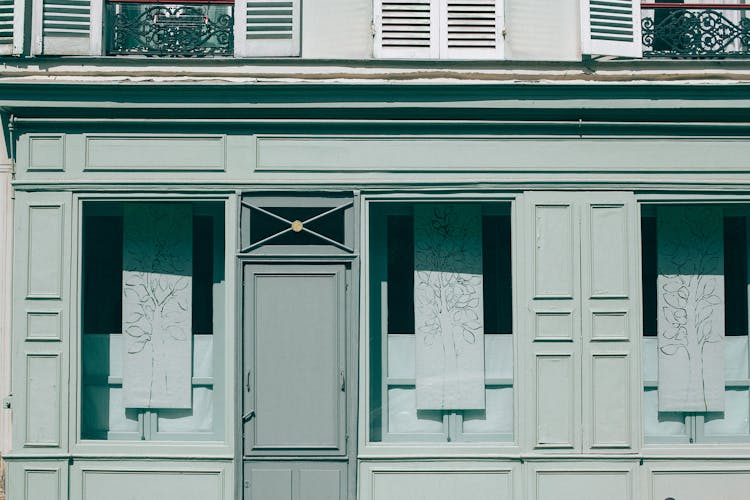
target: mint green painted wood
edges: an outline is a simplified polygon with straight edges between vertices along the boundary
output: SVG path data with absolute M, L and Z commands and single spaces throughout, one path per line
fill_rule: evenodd
M 110 136 L 85 135 L 85 159 L 84 170 L 129 171 L 143 171 L 164 170 L 187 171 L 193 170 L 204 171 L 224 171 L 226 167 L 226 136 L 221 135 L 209 136 L 158 136 L 148 135 L 120 136 L 116 135 Z M 31 152 L 36 151 L 33 142 Z
M 59 498 L 63 495 L 60 489 L 60 474 L 59 470 L 25 470 L 25 477 L 26 486 L 25 497 L 26 500 L 55 498 Z
M 93 468 L 81 470 L 82 489 L 79 500 L 97 500 L 105 498 L 112 500 L 148 499 L 161 500 L 184 500 L 190 498 L 212 500 L 222 500 L 229 497 L 224 495 L 224 482 L 221 472 L 192 471 L 188 470 L 182 471 L 159 470 L 153 471 L 144 470 L 136 471 L 98 470 Z
M 638 289 L 641 279 L 637 204 L 632 193 L 581 193 L 581 285 L 582 335 L 583 441 L 584 451 L 605 453 L 622 452 L 631 453 L 639 450 L 641 441 L 641 390 L 639 385 L 641 351 L 637 344 L 640 334 L 640 302 Z
M 401 473 L 391 474 L 382 473 L 376 474 L 373 486 L 373 500 L 408 500 L 416 498 L 429 498 L 435 500 L 449 500 L 457 498 L 463 498 L 470 490 L 472 499 L 483 500 L 508 499 L 513 498 L 505 494 L 509 489 L 508 478 L 505 474 L 461 473 L 444 473 L 437 473 L 405 474 Z
M 670 470 L 670 465 L 653 465 L 654 470 L 649 476 L 649 487 L 655 500 L 670 497 L 681 500 L 725 499 L 742 498 L 750 489 L 750 471 L 745 463 L 740 467 L 734 467 L 718 464 L 709 467 L 697 465 L 675 468 L 678 470 Z
M 520 294 L 522 307 L 530 312 L 526 314 L 529 335 L 521 336 L 527 364 L 532 379 L 524 382 L 531 384 L 531 395 L 521 413 L 529 416 L 530 428 L 526 438 L 533 449 L 549 451 L 557 450 L 580 451 L 581 442 L 580 427 L 580 314 L 578 308 L 580 281 L 579 227 L 574 196 L 570 193 L 525 193 L 521 207 L 523 230 L 523 255 L 530 256 L 521 262 L 524 285 Z
M 7 462 L 6 475 L 6 495 L 9 500 L 68 500 L 68 471 L 67 462 L 47 460 L 33 460 L 24 462 Z
M 325 462 L 317 461 L 294 461 L 282 462 L 256 461 L 245 463 L 245 500 L 343 500 L 347 498 L 347 461 Z
M 29 137 L 29 170 L 34 171 L 63 171 L 65 167 L 65 138 L 64 134 L 48 134 L 46 135 L 34 135 Z
M 640 351 L 633 346 L 638 335 L 637 287 L 639 282 L 637 216 L 635 200 L 631 193 L 553 192 L 528 192 L 524 194 L 525 254 L 533 257 L 522 262 L 525 279 L 522 296 L 530 312 L 526 317 L 532 335 L 524 347 L 529 350 L 525 356 L 533 377 L 534 389 L 525 409 L 532 417 L 531 445 L 536 449 L 607 453 L 638 451 L 640 444 L 640 395 L 634 383 L 639 375 Z
M 431 138 L 416 136 L 409 138 L 378 137 L 358 138 L 354 136 L 334 138 L 302 137 L 258 137 L 258 172 L 315 171 L 420 171 L 424 172 L 511 171 L 592 171 L 604 172 L 623 171 L 646 172 L 654 170 L 677 170 L 684 172 L 744 171 L 746 167 L 741 155 L 748 148 L 745 140 L 686 140 L 668 138 L 616 140 L 611 139 L 549 138 L 492 138 L 480 139 L 449 137 Z M 679 162 L 674 161 L 677 150 L 680 158 Z
M 245 268 L 245 316 L 246 334 L 245 369 L 248 374 L 244 410 L 249 422 L 245 427 L 245 454 L 343 454 L 345 450 L 344 435 L 346 427 L 345 408 L 345 382 L 346 368 L 344 352 L 345 316 L 345 294 L 344 267 L 340 265 L 308 265 L 257 266 L 249 265 Z
M 284 464 L 276 464 L 276 469 L 264 469 L 260 468 L 253 470 L 252 467 L 247 475 L 250 486 L 250 490 L 249 497 L 244 497 L 251 499 L 288 500 L 292 500 L 292 469 Z
M 41 454 L 67 450 L 68 410 L 68 385 L 63 377 L 68 371 L 68 359 L 70 303 L 69 291 L 71 263 L 71 194 L 63 192 L 49 193 L 17 193 L 14 217 L 14 319 L 13 344 L 16 355 L 12 368 L 12 382 L 14 397 L 13 450 L 33 454 Z
M 563 468 L 538 466 L 534 472 L 533 479 L 528 496 L 528 500 L 597 500 L 604 498 L 615 500 L 634 500 L 638 498 L 635 493 L 633 472 L 627 469 L 622 470 L 622 466 L 609 468 L 605 466 L 597 466 L 599 470 L 577 471 L 575 467 Z

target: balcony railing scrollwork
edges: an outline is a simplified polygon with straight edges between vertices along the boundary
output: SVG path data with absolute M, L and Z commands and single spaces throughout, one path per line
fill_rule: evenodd
M 183 0 L 179 2 L 146 2 L 142 0 L 111 0 L 107 2 L 108 39 L 107 52 L 111 55 L 147 55 L 170 56 L 231 56 L 233 52 L 233 33 L 234 27 L 233 0 Z
M 710 4 L 662 3 L 642 3 L 642 37 L 644 57 L 695 58 L 747 58 L 750 54 L 750 4 Z

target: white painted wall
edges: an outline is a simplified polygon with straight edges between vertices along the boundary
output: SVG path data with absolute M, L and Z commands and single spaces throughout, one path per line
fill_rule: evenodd
M 579 0 L 506 0 L 506 59 L 511 60 L 564 61 L 574 61 L 581 59 L 580 11 Z
M 373 39 L 371 33 L 371 27 L 373 7 L 372 0 L 303 0 L 302 5 L 302 57 L 317 59 L 366 59 L 372 57 Z

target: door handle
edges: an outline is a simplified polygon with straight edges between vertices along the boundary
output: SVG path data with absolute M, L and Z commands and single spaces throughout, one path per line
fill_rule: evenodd
M 253 410 L 248 411 L 250 412 L 245 413 L 242 417 L 242 422 L 243 424 L 247 422 L 252 419 L 255 415 L 255 411 Z

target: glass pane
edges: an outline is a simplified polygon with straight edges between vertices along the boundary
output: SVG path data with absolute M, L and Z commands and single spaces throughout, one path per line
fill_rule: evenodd
M 748 336 L 729 336 L 724 338 L 725 356 L 724 354 L 725 364 L 725 375 L 726 379 L 745 379 L 749 377 L 748 368 Z
M 486 378 L 502 378 L 513 379 L 513 339 L 511 335 L 484 335 L 485 351 L 485 374 Z
M 250 243 L 256 243 L 287 230 L 291 227 L 291 222 L 298 220 L 303 223 L 306 228 L 313 232 L 340 243 L 345 244 L 345 209 L 340 209 L 308 223 L 306 221 L 332 209 L 334 207 L 261 207 L 266 211 L 285 219 L 288 223 L 256 209 L 250 208 Z M 330 243 L 307 231 L 288 231 L 274 238 L 265 243 L 269 245 L 326 245 Z
M 118 387 L 96 386 L 84 386 L 82 396 L 82 425 L 83 431 L 82 438 L 87 439 L 106 439 L 106 432 L 138 432 L 138 415 L 137 410 L 125 410 L 122 405 L 122 389 Z
M 168 409 L 170 410 L 158 410 L 158 432 L 209 432 L 213 430 L 213 389 L 210 387 L 193 387 L 192 400 L 193 408 L 186 410 Z
M 415 335 L 411 334 L 399 335 L 392 334 L 388 336 L 388 376 L 394 378 L 414 378 L 416 373 L 415 362 Z
M 193 335 L 193 377 L 204 377 L 208 378 L 213 376 L 213 335 Z
M 463 433 L 496 433 L 511 434 L 513 431 L 513 387 L 504 387 L 502 388 L 488 388 L 486 391 L 486 406 L 485 410 L 472 410 L 463 412 Z
M 483 312 L 485 333 L 512 333 L 512 278 L 511 255 L 511 223 L 509 215 L 484 215 L 482 219 L 483 285 L 484 307 Z
M 409 215 L 400 215 L 387 217 L 387 280 L 388 284 L 387 303 L 388 333 L 415 333 L 414 318 L 414 240 L 413 217 Z
M 658 378 L 658 353 L 657 346 L 658 344 L 657 337 L 645 337 L 642 339 L 643 345 L 643 376 L 644 380 L 656 381 Z
M 750 433 L 750 394 L 747 388 L 739 389 L 727 389 L 725 392 L 725 412 L 710 412 L 705 414 L 704 433 L 706 436 L 728 434 L 746 434 Z
M 414 434 L 423 433 L 443 433 L 443 420 L 442 411 L 422 410 L 417 411 L 416 406 L 416 391 L 414 387 L 395 387 L 388 390 L 388 431 L 392 433 L 410 433 Z
M 106 334 L 120 332 L 122 322 L 120 305 L 122 290 L 122 238 L 123 218 L 118 216 L 86 216 L 83 220 L 83 288 L 82 293 L 85 306 L 83 313 L 83 334 Z
M 658 391 L 655 389 L 647 389 L 644 393 L 644 409 L 645 427 L 644 431 L 646 436 L 687 436 L 687 429 L 685 423 L 685 417 L 683 413 L 675 412 L 658 412 Z

